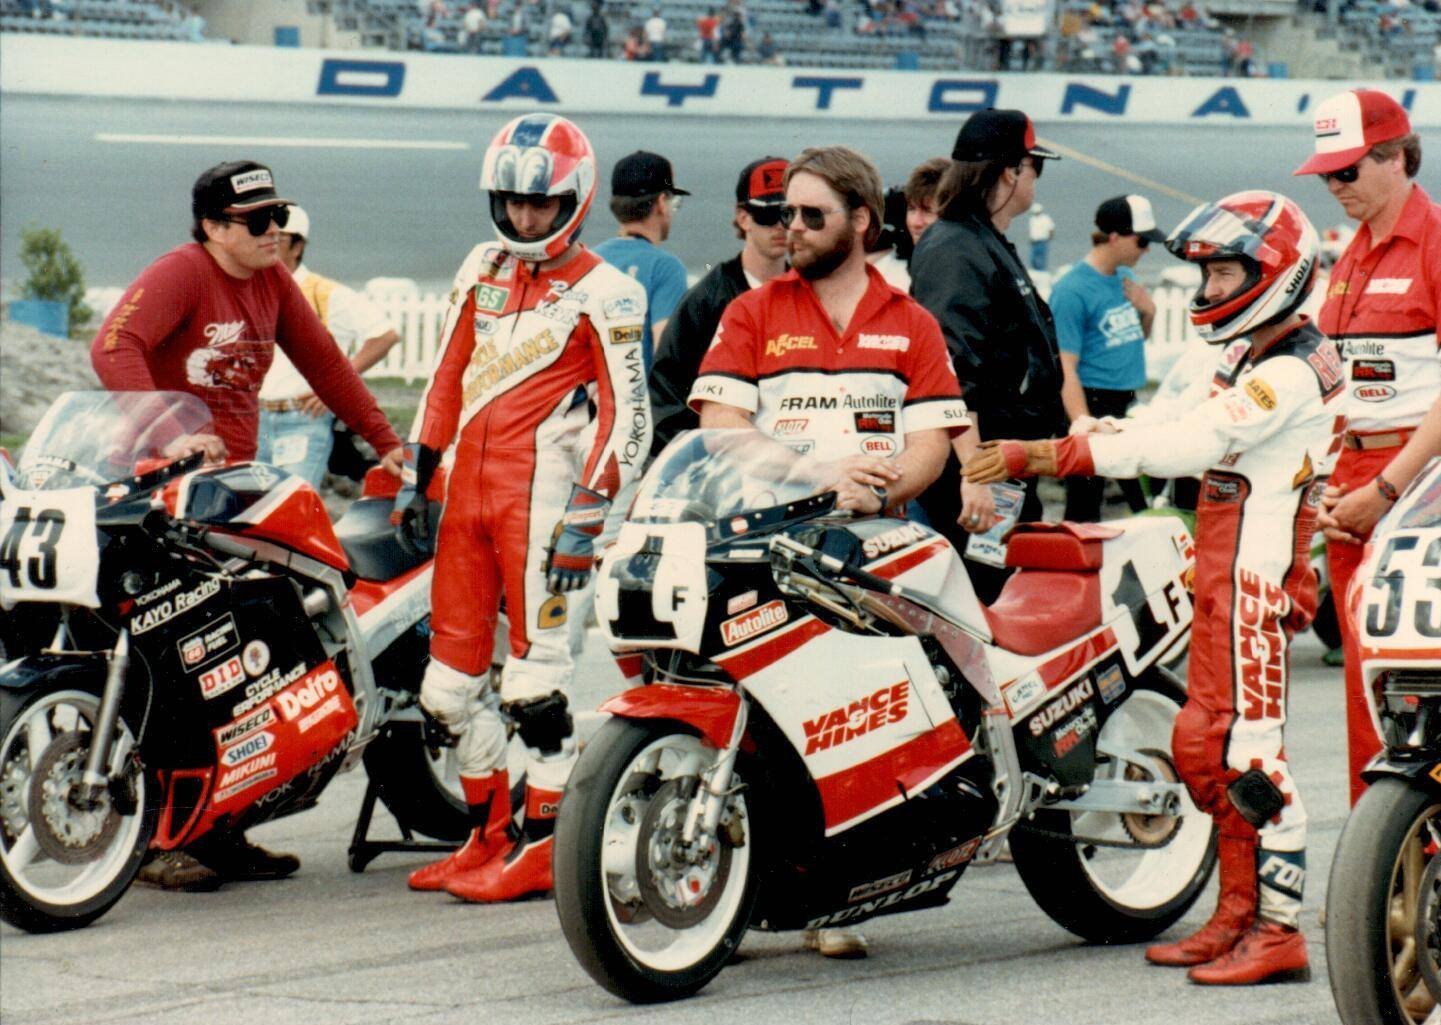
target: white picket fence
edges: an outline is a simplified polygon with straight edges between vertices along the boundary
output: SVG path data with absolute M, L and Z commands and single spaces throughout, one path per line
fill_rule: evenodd
M 368 295 L 388 313 L 401 335 L 402 342 L 394 347 L 383 361 L 368 372 L 371 377 L 402 377 L 408 382 L 428 377 L 433 365 L 448 298 L 447 294 L 411 290 L 372 283 L 366 290 Z M 1196 335 L 1187 317 L 1187 306 L 1193 293 L 1189 288 L 1162 286 L 1151 293 L 1158 310 L 1147 349 L 1148 370 L 1152 379 L 1159 378 Z

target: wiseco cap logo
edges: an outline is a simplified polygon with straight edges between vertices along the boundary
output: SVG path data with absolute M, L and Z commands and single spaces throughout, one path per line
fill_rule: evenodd
M 266 169 L 259 169 L 231 176 L 230 183 L 234 192 L 238 194 L 265 188 L 273 188 L 273 179 L 270 171 Z
M 778 599 L 723 622 L 721 628 L 723 641 L 728 647 L 736 645 L 750 638 L 787 622 L 788 614 L 784 603 Z

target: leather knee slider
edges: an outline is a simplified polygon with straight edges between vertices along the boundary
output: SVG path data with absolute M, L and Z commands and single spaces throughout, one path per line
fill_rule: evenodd
M 529 699 L 507 703 L 504 707 L 505 714 L 514 722 L 523 743 L 543 756 L 557 754 L 562 751 L 565 741 L 573 734 L 573 721 L 568 709 L 568 701 L 564 694 L 556 691 L 544 697 Z
M 1231 803 L 1244 819 L 1253 826 L 1258 828 L 1282 810 L 1286 802 L 1283 794 L 1267 774 L 1258 769 L 1252 768 L 1243 773 L 1227 787 L 1227 795 Z

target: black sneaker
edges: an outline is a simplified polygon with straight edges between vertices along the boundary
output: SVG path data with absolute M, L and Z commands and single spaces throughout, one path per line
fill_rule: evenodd
M 226 881 L 246 881 L 273 880 L 287 877 L 297 871 L 301 861 L 293 854 L 271 852 L 250 842 L 240 833 L 226 833 L 206 838 L 193 846 L 191 852 Z
M 136 878 L 140 882 L 166 890 L 192 892 L 211 892 L 217 890 L 224 881 L 219 873 L 202 863 L 184 850 L 149 851 Z

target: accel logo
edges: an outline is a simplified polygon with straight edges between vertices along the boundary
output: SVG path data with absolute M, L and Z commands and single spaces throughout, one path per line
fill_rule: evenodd
M 887 725 L 902 721 L 908 713 L 909 681 L 904 681 L 879 689 L 869 696 L 837 708 L 813 720 L 804 722 L 803 726 L 807 742 L 804 754 L 808 756 L 841 745 Z
M 726 621 L 721 624 L 722 637 L 725 644 L 731 647 L 759 634 L 785 623 L 788 619 L 788 613 L 784 603 L 779 600 L 774 600 Z
M 335 669 L 327 664 L 308 675 L 293 686 L 277 695 L 276 699 L 281 714 L 286 721 L 293 721 L 305 711 L 313 708 L 340 686 L 340 679 Z
M 770 357 L 779 357 L 795 350 L 815 350 L 817 347 L 814 336 L 797 336 L 786 334 L 781 334 L 775 338 L 767 340 L 765 354 Z

